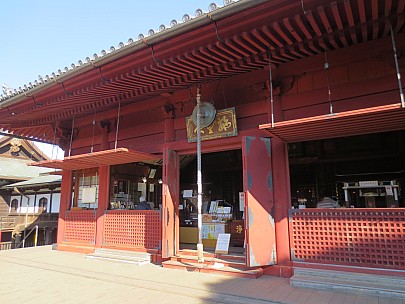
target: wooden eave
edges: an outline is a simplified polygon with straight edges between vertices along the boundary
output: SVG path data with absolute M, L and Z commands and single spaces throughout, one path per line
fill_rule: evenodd
M 95 168 L 105 165 L 114 165 L 138 162 L 147 162 L 160 160 L 161 156 L 143 152 L 130 150 L 126 148 L 116 148 L 118 149 L 107 150 L 67 157 L 62 160 L 57 159 L 31 163 L 30 166 L 35 166 L 59 169 L 62 170 L 77 170 Z
M 19 136 L 31 136 L 40 141 L 52 142 L 54 138 L 54 125 L 58 122 L 76 117 L 91 115 L 95 111 L 106 110 L 118 107 L 118 103 L 136 102 L 190 87 L 195 84 L 233 76 L 255 70 L 262 69 L 269 64 L 269 53 L 273 64 L 277 65 L 369 41 L 389 37 L 391 25 L 395 34 L 404 32 L 404 1 L 379 1 L 343 0 L 331 2 L 325 1 L 304 1 L 304 8 L 301 2 L 274 0 L 249 8 L 242 12 L 210 24 L 195 28 L 180 36 L 168 39 L 154 45 L 152 57 L 152 47 L 148 46 L 137 52 L 126 54 L 121 58 L 78 75 L 61 83 L 56 83 L 50 88 L 37 93 L 34 97 L 26 96 L 21 102 L 0 110 L 0 127 Z M 215 30 L 217 26 L 218 36 Z
M 366 134 L 401 130 L 405 130 L 405 110 L 400 103 L 380 106 L 323 115 L 285 121 L 260 125 L 259 128 L 267 130 L 271 135 L 279 138 L 288 143 L 323 139 Z

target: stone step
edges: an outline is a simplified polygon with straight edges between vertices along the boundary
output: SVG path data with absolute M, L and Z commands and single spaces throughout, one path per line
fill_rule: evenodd
M 86 258 L 93 259 L 98 259 L 115 262 L 126 263 L 138 265 L 142 265 L 150 263 L 151 259 L 151 255 L 147 253 L 143 252 L 137 252 L 120 250 L 104 249 L 96 249 L 94 253 L 88 254 L 87 253 Z
M 209 265 L 213 265 L 216 263 L 220 263 L 227 267 L 246 267 L 246 265 L 244 259 L 241 260 L 237 259 L 229 259 L 226 257 L 218 257 L 208 256 L 208 257 L 204 255 L 204 263 Z M 197 263 L 198 261 L 198 256 L 196 255 L 186 255 L 178 254 L 169 258 L 173 261 L 176 261 L 184 263 Z
M 225 254 L 218 254 L 211 252 L 204 251 L 204 257 L 209 258 L 218 258 L 223 260 L 244 262 L 245 260 L 245 255 L 243 254 L 231 254 L 233 253 Z M 179 250 L 177 255 L 186 256 L 197 256 L 197 250 L 187 249 L 182 249 L 184 250 Z
M 389 285 L 394 285 L 405 286 L 405 272 L 399 271 L 398 270 L 398 274 L 403 274 L 397 276 L 381 275 L 352 272 L 341 271 L 309 268 L 294 267 L 294 275 L 307 276 L 313 276 L 321 279 L 322 278 L 333 279 L 345 281 L 355 282 L 374 283 L 378 281 L 380 284 Z
M 131 257 L 135 257 L 149 260 L 150 262 L 151 258 L 151 254 L 150 254 L 146 252 L 131 251 L 123 250 L 108 249 L 104 248 L 96 248 L 94 252 L 95 253 L 100 254 L 104 254 L 120 256 Z
M 228 267 L 220 263 L 215 263 L 217 264 L 210 265 L 206 263 L 193 263 L 189 262 L 185 263 L 177 261 L 169 260 L 162 263 L 163 268 L 180 269 L 190 271 L 207 273 L 224 275 L 242 278 L 252 278 L 256 279 L 263 275 L 263 268 L 250 268 Z
M 294 274 L 290 279 L 291 286 L 298 287 L 322 289 L 335 291 L 356 293 L 374 296 L 389 297 L 401 299 L 405 299 L 405 277 L 396 277 L 358 273 L 316 269 L 312 269 L 294 268 Z

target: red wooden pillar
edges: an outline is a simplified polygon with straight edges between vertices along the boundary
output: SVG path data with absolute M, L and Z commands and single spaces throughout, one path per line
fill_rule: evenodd
M 0 230 L 0 242 L 2 242 L 2 230 Z
M 70 206 L 72 198 L 73 173 L 73 171 L 64 169 L 62 173 L 61 193 L 60 202 L 60 207 L 58 225 L 57 243 L 60 244 L 64 242 L 65 222 L 66 217 L 66 213 Z
M 103 236 L 104 226 L 104 214 L 108 207 L 109 199 L 110 170 L 110 166 L 106 165 L 104 166 L 100 166 L 99 171 L 99 184 L 98 203 L 98 207 L 96 211 L 96 222 L 97 220 L 96 229 L 96 240 L 95 247 L 102 247 Z
M 177 245 L 176 241 L 179 237 L 179 229 L 176 229 L 176 223 L 178 226 L 178 212 L 176 206 L 176 198 L 178 197 L 179 177 L 178 158 L 176 152 L 164 146 L 163 153 L 163 168 L 162 177 L 163 177 L 162 200 L 162 258 L 165 259 L 175 254 Z M 175 141 L 174 122 L 174 118 L 166 118 L 164 121 L 164 142 L 167 143 Z
M 277 264 L 280 266 L 278 275 L 288 277 L 292 274 L 289 239 L 289 224 L 288 211 L 291 205 L 290 181 L 287 144 L 278 138 L 272 138 L 272 151 L 273 173 L 274 192 L 275 218 L 276 241 L 277 255 Z

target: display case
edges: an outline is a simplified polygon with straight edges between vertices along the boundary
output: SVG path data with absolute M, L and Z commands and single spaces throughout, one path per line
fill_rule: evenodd
M 343 187 L 346 205 L 346 207 L 359 208 L 395 208 L 399 206 L 400 192 L 399 184 L 395 179 L 390 181 L 363 181 L 343 183 Z
M 113 186 L 111 198 L 110 203 L 110 209 L 135 209 L 136 204 L 139 200 L 141 194 L 138 190 L 137 183 L 133 181 L 124 179 L 113 179 Z

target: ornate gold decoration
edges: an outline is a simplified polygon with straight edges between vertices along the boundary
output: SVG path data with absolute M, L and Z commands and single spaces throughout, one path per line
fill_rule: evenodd
M 20 147 L 22 144 L 22 140 L 18 138 L 13 138 L 10 142 L 11 147 L 10 148 L 11 153 L 14 154 L 18 153 L 20 151 Z
M 216 112 L 216 116 L 212 124 L 206 127 L 201 129 L 201 140 L 207 140 L 226 137 L 234 136 L 238 135 L 236 120 L 235 108 L 229 108 L 227 109 L 219 110 Z M 188 142 L 195 142 L 197 139 L 197 129 L 192 120 L 191 116 L 186 117 L 187 134 Z

